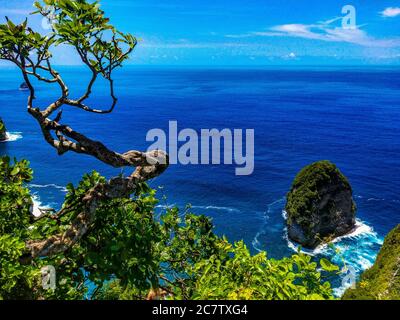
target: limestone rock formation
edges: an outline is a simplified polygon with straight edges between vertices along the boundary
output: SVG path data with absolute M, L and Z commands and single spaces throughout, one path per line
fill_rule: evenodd
M 290 239 L 300 244 L 306 248 L 313 249 L 322 242 L 344 235 L 352 231 L 355 225 L 355 217 L 356 207 L 352 195 L 352 189 L 347 179 L 339 170 L 335 165 L 328 161 L 319 161 L 308 166 L 302 169 L 296 177 L 288 194 L 286 206 L 288 235 Z

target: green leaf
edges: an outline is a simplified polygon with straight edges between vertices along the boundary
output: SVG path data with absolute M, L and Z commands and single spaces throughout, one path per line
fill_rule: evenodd
M 20 168 L 17 166 L 15 166 L 11 172 L 10 174 L 13 176 L 17 175 L 20 171 Z
M 333 264 L 328 260 L 326 258 L 322 258 L 320 261 L 320 266 L 321 264 L 322 269 L 328 272 L 334 272 L 339 270 L 339 266 Z

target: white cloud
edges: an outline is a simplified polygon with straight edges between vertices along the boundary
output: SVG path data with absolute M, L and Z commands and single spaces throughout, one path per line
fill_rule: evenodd
M 396 47 L 400 47 L 400 38 L 393 38 L 381 39 L 368 35 L 366 31 L 360 29 L 360 26 L 353 28 L 347 28 L 331 26 L 330 23 L 339 20 L 336 18 L 331 20 L 314 24 L 287 24 L 275 26 L 263 32 L 253 32 L 236 36 L 237 38 L 252 37 L 258 36 L 263 37 L 291 37 L 332 42 L 341 42 L 354 44 L 366 47 L 381 47 L 385 48 Z M 230 38 L 234 38 L 234 35 L 229 35 Z
M 294 24 L 287 24 L 283 25 L 279 25 L 271 28 L 272 31 L 278 32 L 274 35 L 277 36 L 290 36 L 311 39 L 315 39 L 324 40 L 324 38 L 322 34 L 311 31 L 311 29 L 315 27 L 314 25 Z M 268 36 L 268 32 L 266 35 Z
M 335 22 L 343 19 L 343 17 L 339 16 L 325 21 L 318 22 L 318 24 L 324 25 L 328 25 Z
M 381 12 L 381 15 L 384 17 L 395 17 L 399 15 L 400 15 L 400 7 L 389 7 L 387 8 Z

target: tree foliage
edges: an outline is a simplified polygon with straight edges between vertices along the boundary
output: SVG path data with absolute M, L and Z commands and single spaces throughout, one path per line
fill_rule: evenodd
M 94 215 L 99 214 L 98 206 L 106 200 L 111 203 L 116 199 L 129 197 L 142 183 L 163 173 L 168 168 L 168 155 L 162 150 L 143 152 L 132 150 L 121 153 L 109 149 L 102 142 L 91 139 L 62 122 L 62 107 L 68 107 L 94 113 L 103 114 L 112 112 L 117 103 L 112 75 L 114 69 L 122 65 L 136 45 L 136 39 L 129 33 L 122 33 L 112 26 L 97 2 L 91 2 L 84 0 L 45 0 L 35 2 L 36 12 L 49 20 L 51 29 L 46 35 L 31 29 L 27 19 L 20 24 L 16 24 L 6 17 L 6 23 L 0 25 L 0 59 L 7 60 L 13 63 L 20 69 L 29 92 L 28 101 L 28 112 L 38 121 L 44 138 L 61 156 L 69 151 L 92 156 L 106 164 L 115 167 L 136 167 L 130 175 L 117 177 L 109 181 L 103 180 L 92 188 L 86 189 L 77 212 L 69 222 L 69 227 L 60 228 L 58 233 L 45 238 L 36 238 L 26 243 L 30 251 L 30 258 L 44 257 L 58 254 L 68 250 L 84 237 L 96 219 Z M 52 48 L 60 45 L 72 47 L 90 72 L 92 76 L 82 96 L 73 98 L 68 86 L 60 74 L 52 65 Z M 97 109 L 86 104 L 91 95 L 93 86 L 100 76 L 109 83 L 110 107 Z M 46 106 L 36 106 L 35 82 L 31 78 L 35 78 L 41 82 L 57 84 L 60 90 L 60 97 Z M 65 216 L 70 210 L 68 205 L 54 216 Z M 88 180 L 97 178 L 93 174 Z M 53 217 L 53 222 L 58 219 Z
M 26 161 L 13 162 L 7 157 L 0 159 L 0 298 L 6 299 L 227 299 L 332 299 L 332 290 L 318 270 L 318 265 L 308 255 L 299 254 L 280 260 L 268 259 L 265 252 L 252 256 L 242 241 L 231 245 L 225 238 L 215 235 L 209 218 L 192 214 L 189 207 L 183 212 L 175 208 L 167 208 L 157 213 L 155 191 L 143 183 L 131 197 L 102 202 L 98 207 L 90 232 L 67 251 L 52 256 L 25 260 L 26 244 L 33 240 L 45 239 L 66 230 L 81 210 L 82 198 L 97 184 L 103 183 L 106 179 L 95 172 L 84 176 L 78 186 L 68 185 L 63 208 L 67 209 L 60 216 L 45 210 L 39 218 L 32 215 L 32 197 L 26 184 L 32 179 L 32 172 Z M 41 282 L 41 268 L 50 265 L 56 268 L 56 290 L 43 290 Z

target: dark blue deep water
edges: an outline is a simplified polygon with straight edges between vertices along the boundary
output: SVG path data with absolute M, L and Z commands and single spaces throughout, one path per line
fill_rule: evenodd
M 326 255 L 339 262 L 343 258 L 359 272 L 371 265 L 386 233 L 400 222 L 400 69 L 366 68 L 236 69 L 221 68 L 209 70 L 197 68 L 176 69 L 168 68 L 140 68 L 129 67 L 119 70 L 115 77 L 116 89 L 120 100 L 115 112 L 109 115 L 97 115 L 64 108 L 64 121 L 89 136 L 103 141 L 111 148 L 123 152 L 131 149 L 146 150 L 150 143 L 145 141 L 147 131 L 153 128 L 168 129 L 168 121 L 177 120 L 179 128 L 255 129 L 255 171 L 251 176 L 237 177 L 233 166 L 193 166 L 173 165 L 160 177 L 151 182 L 152 187 L 163 186 L 160 196 L 167 195 L 168 203 L 182 206 L 191 202 L 195 213 L 204 213 L 212 217 L 218 234 L 224 234 L 231 240 L 244 239 L 253 252 L 266 249 L 269 256 L 279 258 L 293 253 L 293 245 L 287 242 L 282 211 L 285 203 L 284 198 L 297 172 L 304 166 L 318 160 L 327 159 L 335 163 L 349 179 L 353 187 L 358 209 L 359 228 L 354 234 L 335 243 L 342 253 L 334 255 L 329 249 L 321 248 L 311 254 Z M 18 90 L 21 79 L 16 69 L 1 68 L 0 73 L 0 113 L 15 141 L 0 144 L 0 153 L 29 159 L 35 172 L 35 179 L 30 187 L 42 205 L 59 206 L 64 196 L 63 187 L 69 182 L 77 183 L 84 173 L 95 169 L 109 177 L 121 172 L 105 166 L 90 157 L 69 153 L 59 158 L 53 149 L 44 142 L 37 124 L 26 112 L 26 93 Z M 61 68 L 73 95 L 78 96 L 89 76 L 82 67 Z M 46 104 L 59 95 L 57 88 L 39 84 L 37 104 Z M 104 83 L 99 83 L 91 101 L 93 106 L 100 107 L 109 102 Z

